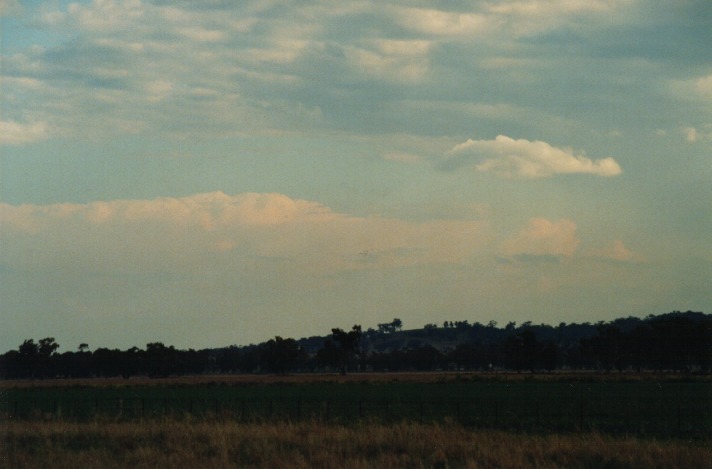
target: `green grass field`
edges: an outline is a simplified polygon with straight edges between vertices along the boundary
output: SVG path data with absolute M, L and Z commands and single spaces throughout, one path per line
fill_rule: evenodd
M 712 381 L 704 379 L 620 379 L 614 376 L 587 380 L 576 377 L 541 378 L 514 376 L 510 379 L 469 376 L 444 377 L 433 374 L 419 379 L 404 379 L 396 375 L 376 380 L 353 378 L 345 382 L 336 377 L 240 382 L 195 380 L 126 382 L 103 385 L 79 384 L 6 385 L 2 391 L 1 415 L 11 420 L 51 420 L 84 421 L 99 418 L 123 420 L 188 416 L 218 418 L 244 422 L 299 421 L 351 424 L 365 421 L 383 423 L 406 421 L 421 423 L 452 421 L 471 427 L 527 431 L 593 431 L 615 433 L 703 438 L 712 434 Z

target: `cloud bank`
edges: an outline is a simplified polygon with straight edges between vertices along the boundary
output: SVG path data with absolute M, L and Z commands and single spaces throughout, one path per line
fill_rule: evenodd
M 127 200 L 84 204 L 26 205 L 0 205 L 0 224 L 4 248 L 1 262 L 17 268 L 68 269 L 92 271 L 186 271 L 202 265 L 263 261 L 279 261 L 292 269 L 320 273 L 359 269 L 386 269 L 414 265 L 465 262 L 484 245 L 488 235 L 486 222 L 462 220 L 438 220 L 415 222 L 390 218 L 349 216 L 335 212 L 316 202 L 289 198 L 281 194 L 243 194 L 232 196 L 216 192 L 180 198 L 163 198 L 151 200 Z

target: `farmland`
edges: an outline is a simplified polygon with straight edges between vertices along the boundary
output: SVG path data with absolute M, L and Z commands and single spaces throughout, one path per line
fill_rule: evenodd
M 250 375 L 115 379 L 4 381 L 1 385 L 3 456 L 12 468 L 46 467 L 50 463 L 64 467 L 345 467 L 577 467 L 712 467 L 712 381 L 709 377 L 668 374 L 556 374 L 407 373 L 353 374 L 344 376 L 325 374 L 280 376 Z
M 596 431 L 617 434 L 699 437 L 712 434 L 712 381 L 704 377 L 687 377 L 675 375 L 557 374 L 552 375 L 452 373 L 381 374 L 266 376 L 176 378 L 164 380 L 133 379 L 129 380 L 9 382 L 3 383 L 2 415 L 13 420 L 53 420 L 88 421 L 97 418 L 127 420 L 174 417 L 217 418 L 246 423 L 279 421 L 348 424 L 364 422 L 393 423 L 403 421 L 422 423 L 455 422 L 473 428 L 537 431 Z

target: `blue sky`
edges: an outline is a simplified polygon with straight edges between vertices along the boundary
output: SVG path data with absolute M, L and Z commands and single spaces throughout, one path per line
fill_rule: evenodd
M 25 338 L 55 337 L 65 351 L 81 344 L 124 348 L 157 340 L 183 347 L 207 347 L 328 333 L 331 327 L 372 326 L 399 316 L 407 328 L 445 320 L 562 322 L 593 321 L 690 309 L 712 313 L 712 6 L 708 1 L 548 0 L 446 2 L 163 2 L 159 1 L 25 2 L 1 1 L 2 29 L 0 99 L 0 349 L 16 348 Z

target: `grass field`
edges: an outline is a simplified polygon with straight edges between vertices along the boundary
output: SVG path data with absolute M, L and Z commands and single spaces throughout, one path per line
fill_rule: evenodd
M 263 375 L 171 378 L 167 379 L 6 381 L 0 383 L 0 466 L 16 468 L 63 467 L 102 468 L 265 467 L 294 468 L 591 468 L 712 468 L 712 379 L 677 375 L 523 374 L 406 373 L 400 374 L 304 375 L 281 377 Z
M 449 422 L 436 424 L 400 423 L 387 425 L 374 423 L 351 425 L 329 425 L 317 422 L 242 424 L 227 421 L 167 418 L 141 421 L 105 422 L 10 422 L 2 425 L 2 467 L 22 468 L 73 467 L 110 469 L 115 468 L 279 468 L 283 469 L 310 468 L 541 468 L 712 468 L 712 451 L 708 441 L 661 440 L 626 436 L 616 438 L 598 433 L 552 434 L 534 434 L 471 429 Z
M 356 374 L 345 377 L 330 375 L 275 377 L 263 376 L 176 378 L 165 380 L 80 381 L 76 382 L 48 381 L 3 383 L 0 411 L 9 420 L 65 420 L 86 421 L 96 418 L 120 420 L 190 416 L 198 418 L 217 417 L 241 422 L 312 421 L 347 424 L 363 421 L 386 423 L 405 421 L 420 423 L 437 423 L 447 420 L 478 428 L 535 431 L 593 431 L 623 434 L 688 437 L 703 437 L 712 434 L 712 381 L 703 377 L 692 378 L 673 375 L 539 375 L 417 374 Z

